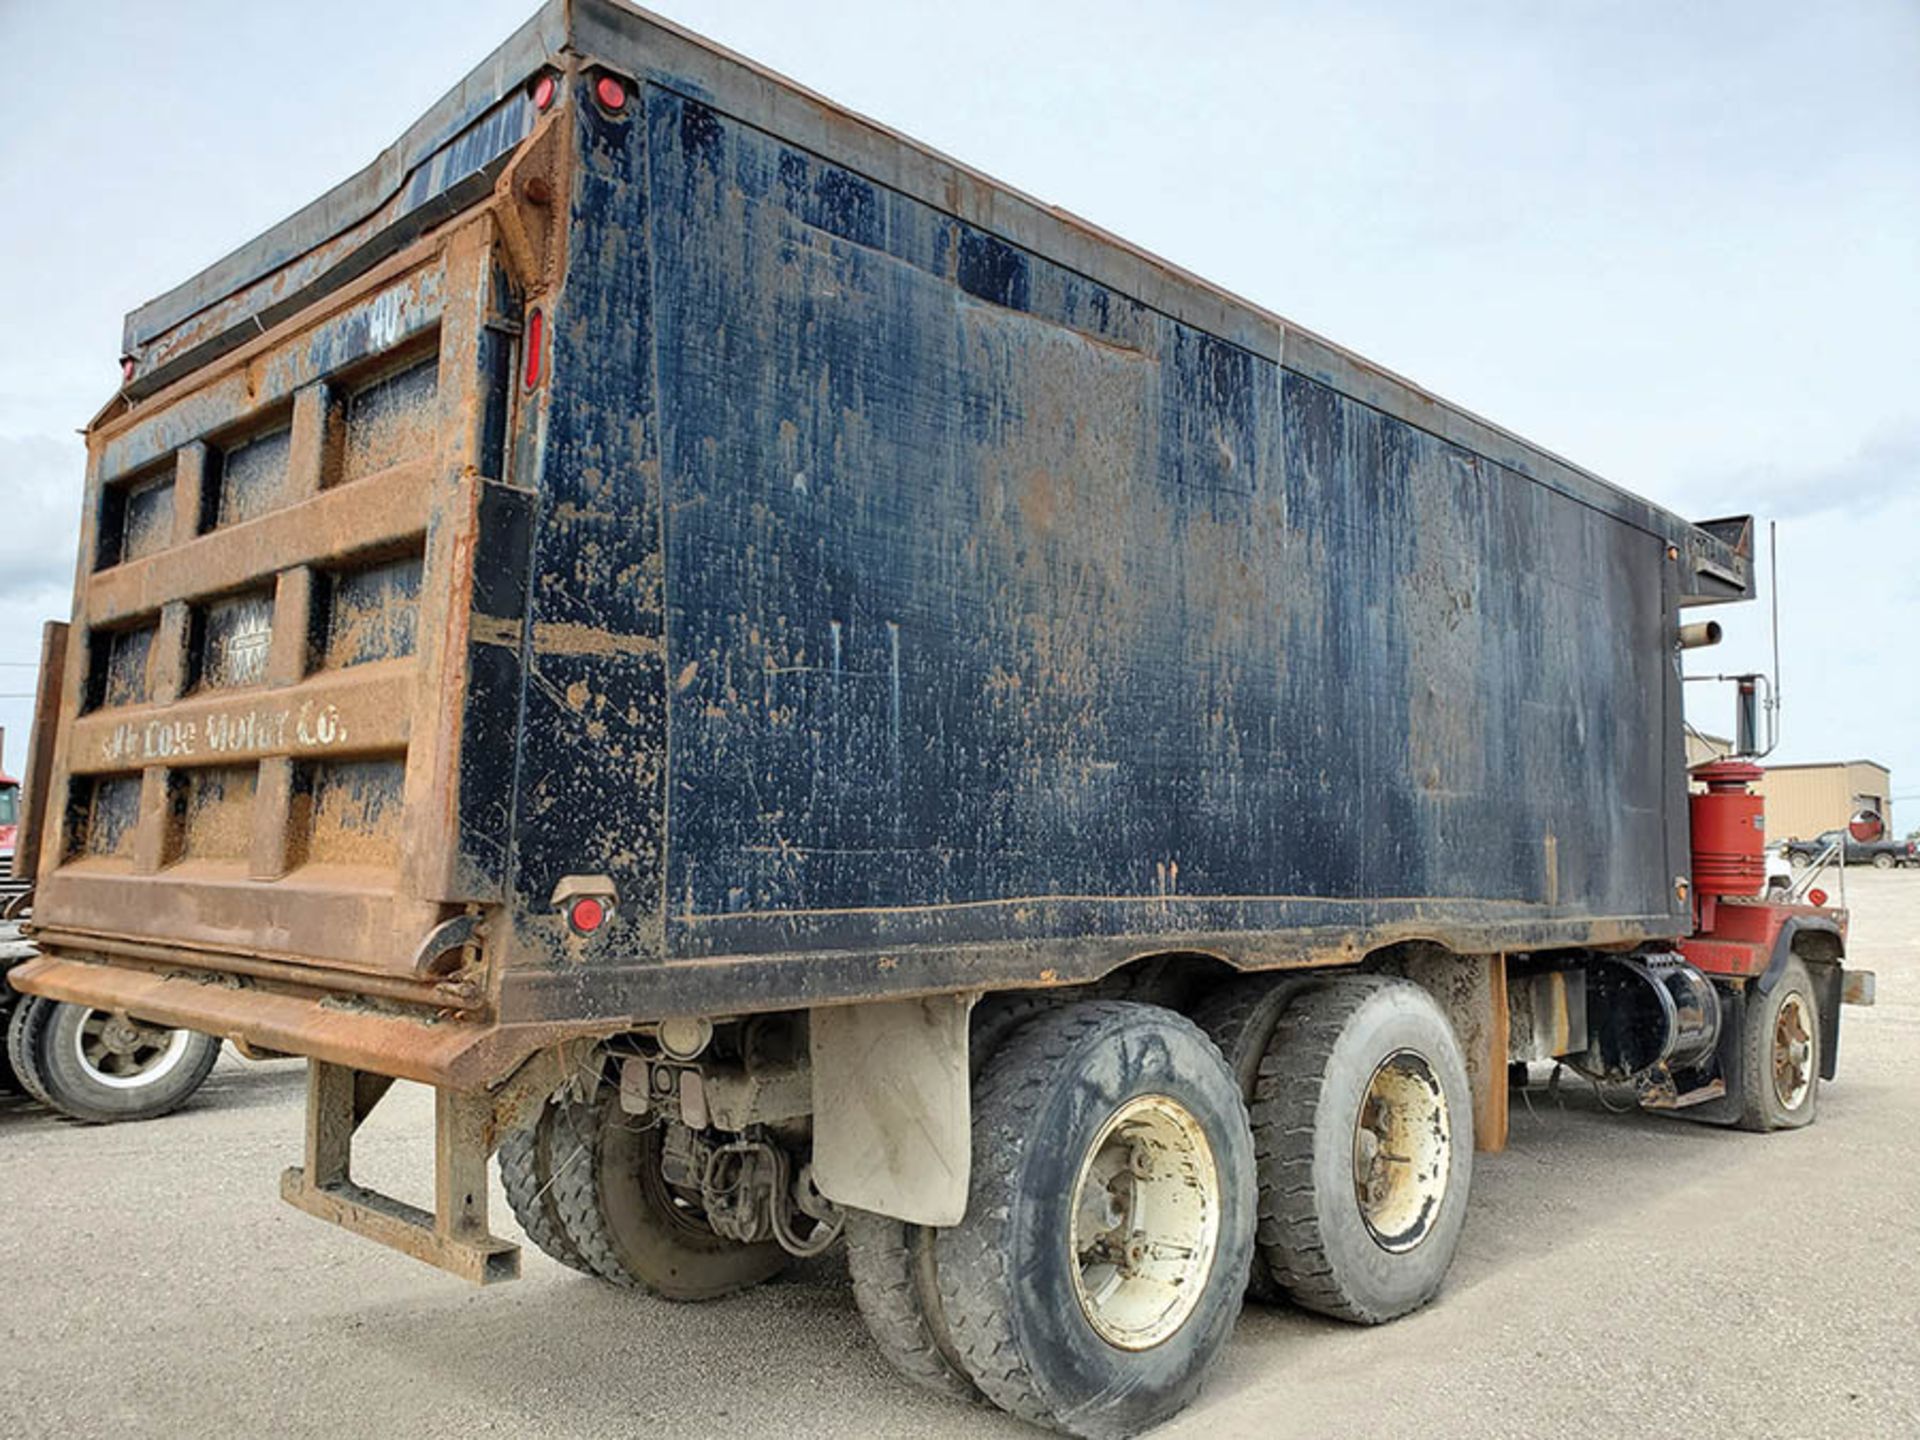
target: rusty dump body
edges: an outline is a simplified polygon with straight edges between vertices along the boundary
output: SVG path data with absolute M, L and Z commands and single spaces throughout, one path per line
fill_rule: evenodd
M 494 1086 L 543 1046 L 667 1016 L 715 1016 L 1088 979 L 1142 956 L 1192 952 L 1241 968 L 1340 963 L 1410 938 L 1481 953 L 1678 938 L 1692 927 L 1676 628 L 1681 607 L 1752 593 L 1743 524 L 1691 525 L 1123 243 L 612 0 L 549 4 L 367 171 L 128 320 L 129 382 L 93 423 L 71 643 L 45 680 L 58 725 L 29 778 L 40 958 L 14 974 L 17 986 L 459 1092 Z M 584 892 L 612 902 L 605 925 L 576 935 L 561 902 Z

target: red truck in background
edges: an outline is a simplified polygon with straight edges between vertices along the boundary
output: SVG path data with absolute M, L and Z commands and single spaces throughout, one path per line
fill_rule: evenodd
M 20 798 L 20 781 L 0 768 L 0 868 L 5 871 L 0 877 L 0 903 L 10 902 L 16 895 L 24 893 L 31 888 L 29 881 L 14 874 L 12 864 L 18 830 Z

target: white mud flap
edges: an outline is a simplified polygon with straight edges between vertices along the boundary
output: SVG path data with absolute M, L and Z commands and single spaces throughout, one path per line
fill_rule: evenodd
M 964 1216 L 970 1179 L 970 1086 L 968 1048 L 971 995 L 941 997 L 818 1008 L 811 1012 L 810 1026 L 814 1100 L 813 1180 L 823 1194 L 839 1204 L 923 1225 L 951 1226 Z

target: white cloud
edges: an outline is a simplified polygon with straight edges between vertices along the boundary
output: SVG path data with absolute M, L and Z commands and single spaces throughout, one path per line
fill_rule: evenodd
M 77 530 L 85 472 L 85 452 L 77 437 L 59 438 L 44 435 L 0 436 L 0 602 L 41 597 L 50 590 L 66 598 L 73 583 Z

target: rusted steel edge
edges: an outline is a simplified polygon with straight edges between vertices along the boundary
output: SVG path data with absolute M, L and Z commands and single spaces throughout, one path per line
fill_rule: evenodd
M 480 121 L 525 79 L 567 46 L 566 0 L 550 0 L 490 54 L 436 100 L 404 133 L 357 173 L 180 284 L 139 306 L 125 317 L 123 345 L 135 349 L 284 268 L 290 261 L 333 240 L 398 196 L 412 177 Z
M 449 235 L 473 218 L 471 211 L 487 208 L 484 195 L 460 212 L 449 216 L 338 289 L 310 300 L 306 306 L 261 329 L 249 329 L 247 341 L 140 396 L 116 395 L 88 425 L 89 436 L 109 443 L 180 401 L 199 395 L 230 376 L 242 375 L 253 362 L 284 344 L 289 337 L 316 328 L 350 311 L 371 294 L 418 271 L 425 271 L 437 261 Z M 116 469 L 115 476 L 131 472 Z
M 504 1025 L 463 1018 L 444 1019 L 423 1013 L 384 1012 L 330 998 L 267 989 L 231 977 L 170 973 L 43 954 L 13 969 L 7 979 L 21 992 L 96 1008 L 124 1010 L 157 1024 L 190 1028 L 280 1054 L 304 1056 L 379 1075 L 467 1093 L 500 1089 L 499 1110 L 506 1116 L 529 1100 L 512 1090 L 530 1059 L 555 1051 L 555 1086 L 575 1071 L 586 1046 L 629 1027 L 627 1022 Z M 528 1093 L 546 1078 L 526 1069 Z
M 37 880 L 42 835 L 45 829 L 54 768 L 55 739 L 64 693 L 64 682 L 70 623 L 51 619 L 43 624 L 41 655 L 38 667 L 36 693 L 11 873 L 31 883 Z
M 325 1186 L 308 1182 L 304 1167 L 291 1167 L 281 1174 L 281 1199 L 310 1215 L 460 1277 L 480 1286 L 520 1278 L 520 1246 L 497 1237 L 468 1238 L 440 1233 L 435 1214 L 398 1199 L 347 1181 Z
M 414 981 L 392 976 L 378 976 L 359 971 L 336 970 L 310 964 L 140 941 L 70 929 L 39 929 L 33 935 L 34 943 L 50 955 L 70 950 L 138 964 L 179 967 L 273 981 L 310 991 L 317 990 L 393 1001 L 436 1009 L 478 1012 L 485 1008 L 485 998 L 476 987 L 439 980 Z
M 507 968 L 500 976 L 499 1014 L 508 1024 L 564 1023 L 587 1002 L 609 1017 L 643 996 L 647 1011 L 611 1021 L 615 1029 L 667 1015 L 741 1015 L 962 992 L 1058 988 L 1091 983 L 1126 966 L 1164 957 L 1187 957 L 1245 973 L 1354 967 L 1383 952 L 1410 945 L 1435 945 L 1461 956 L 1553 950 L 1627 951 L 1650 941 L 1672 941 L 1686 922 L 1671 917 L 1611 917 L 1599 919 L 1443 927 L 1417 922 L 1388 923 L 1360 930 L 1340 928 L 994 940 L 958 945 L 876 945 L 858 949 L 815 948 L 784 954 L 734 954 L 623 962 L 608 955 L 583 975 L 578 967 L 555 969 Z

